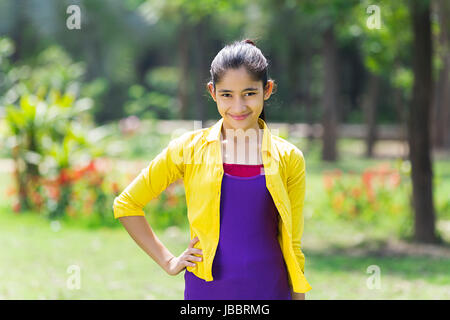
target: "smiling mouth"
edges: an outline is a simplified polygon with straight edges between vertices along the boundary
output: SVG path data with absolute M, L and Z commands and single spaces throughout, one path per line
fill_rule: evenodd
M 246 118 L 251 114 L 249 112 L 248 114 L 236 116 L 234 115 L 229 115 L 235 120 L 242 120 Z

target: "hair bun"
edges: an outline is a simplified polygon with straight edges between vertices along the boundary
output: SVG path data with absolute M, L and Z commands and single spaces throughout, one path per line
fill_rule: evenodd
M 254 46 L 256 46 L 254 42 L 253 41 L 249 39 L 242 40 L 244 41 L 242 42 L 246 43 L 250 44 Z

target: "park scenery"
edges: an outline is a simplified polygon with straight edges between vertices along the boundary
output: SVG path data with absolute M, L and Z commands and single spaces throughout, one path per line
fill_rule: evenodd
M 113 212 L 113 201 L 147 165 L 175 138 L 188 131 L 210 127 L 220 119 L 216 104 L 206 90 L 212 59 L 223 46 L 236 40 L 252 39 L 269 60 L 269 74 L 278 86 L 264 106 L 266 122 L 273 133 L 300 148 L 306 163 L 306 191 L 303 211 L 304 227 L 301 245 L 305 258 L 305 275 L 312 287 L 305 299 L 344 300 L 450 299 L 450 2 L 445 0 L 348 0 L 178 1 L 161 0 L 57 1 L 0 0 L 0 299 L 183 299 L 184 283 L 183 272 L 171 277 L 134 242 Z M 179 179 L 144 206 L 145 217 L 160 240 L 177 257 L 187 248 L 190 239 L 183 179 Z

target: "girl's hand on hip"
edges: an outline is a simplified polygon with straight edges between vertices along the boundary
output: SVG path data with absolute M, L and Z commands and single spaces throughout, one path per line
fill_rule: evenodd
M 176 275 L 186 268 L 188 266 L 195 267 L 196 265 L 194 262 L 202 261 L 202 257 L 195 256 L 197 255 L 202 255 L 202 250 L 193 247 L 195 243 L 199 241 L 198 237 L 194 237 L 190 242 L 187 249 L 178 257 L 174 257 L 169 260 L 167 273 L 170 275 Z

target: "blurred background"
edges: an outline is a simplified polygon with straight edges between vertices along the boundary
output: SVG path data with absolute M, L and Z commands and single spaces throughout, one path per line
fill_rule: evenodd
M 112 201 L 171 140 L 186 131 L 210 126 L 221 117 L 206 90 L 211 62 L 223 45 L 246 38 L 253 39 L 269 61 L 269 76 L 279 85 L 276 92 L 265 105 L 266 122 L 277 134 L 298 146 L 306 158 L 306 192 L 302 246 L 306 258 L 305 275 L 313 289 L 305 295 L 307 299 L 450 299 L 450 37 L 450 2 L 445 0 L 260 0 L 188 0 L 0 0 L 0 299 L 183 299 L 184 275 L 169 276 L 135 244 L 118 220 L 113 220 Z M 179 179 L 145 207 L 146 216 L 159 238 L 177 256 L 188 246 L 189 234 L 183 183 Z

